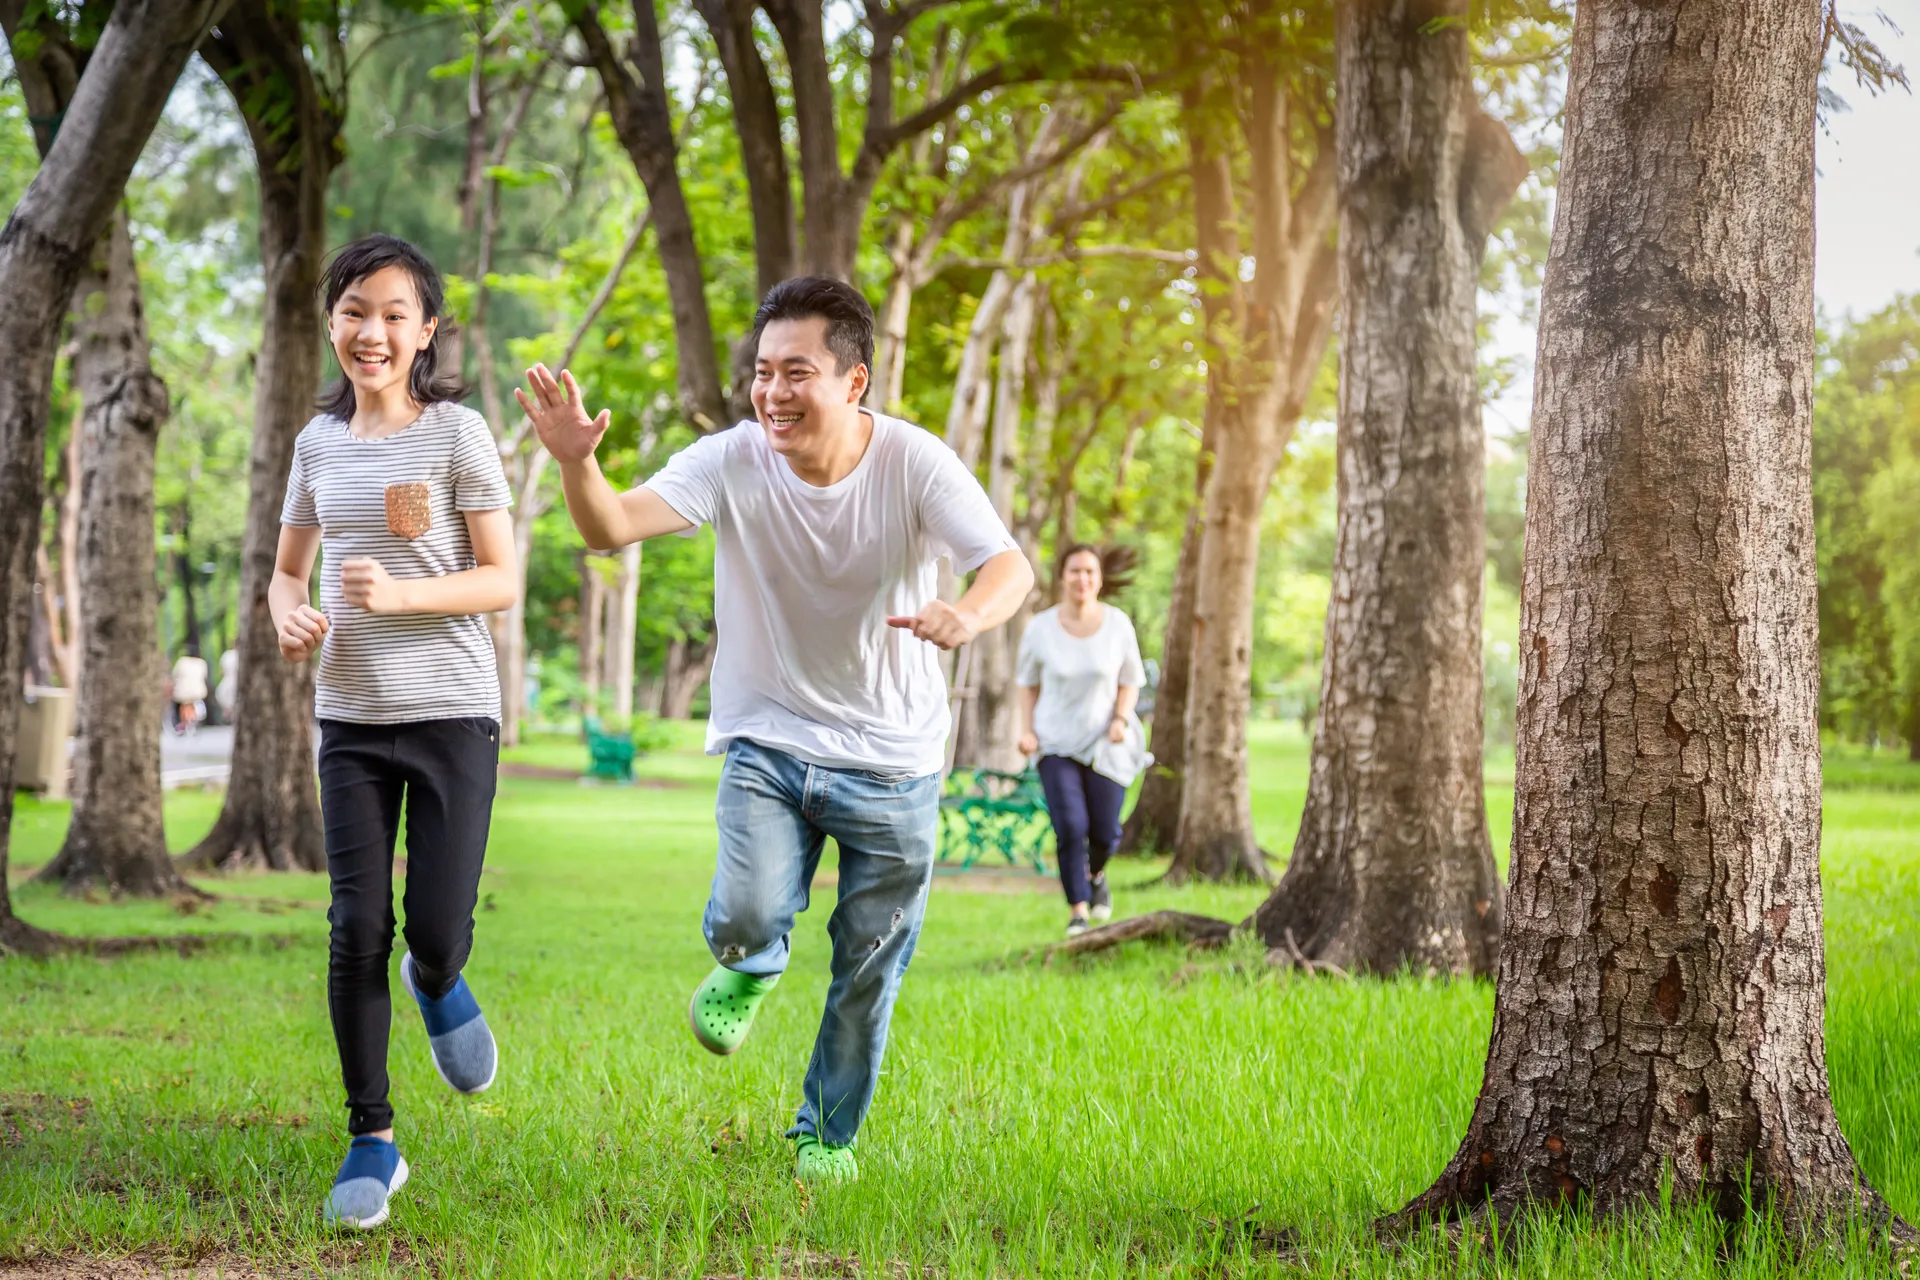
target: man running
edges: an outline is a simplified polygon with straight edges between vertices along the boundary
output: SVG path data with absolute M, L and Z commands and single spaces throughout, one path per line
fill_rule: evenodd
M 715 615 L 719 643 L 711 681 L 708 754 L 725 754 L 717 802 L 719 853 L 703 929 L 717 966 L 692 996 L 693 1034 L 714 1054 L 732 1054 L 745 1039 L 761 1000 L 788 966 L 792 921 L 805 906 L 826 837 L 839 845 L 838 903 L 829 921 L 832 981 L 794 1127 L 797 1176 L 804 1181 L 857 1177 L 852 1145 L 874 1092 L 893 1004 L 920 931 L 934 855 L 949 698 L 935 650 L 958 647 L 1008 619 L 1033 587 L 1033 571 L 971 473 L 942 441 L 917 426 L 861 408 L 872 362 L 874 315 L 862 295 L 840 281 L 799 277 L 772 288 L 756 312 L 755 422 L 697 440 L 640 487 L 616 493 L 593 456 L 610 415 L 589 416 L 574 378 L 535 366 L 517 397 L 561 471 L 569 513 L 591 548 L 602 549 L 711 524 L 716 528 Z M 978 573 L 957 604 L 937 599 L 936 561 L 944 555 L 956 574 Z

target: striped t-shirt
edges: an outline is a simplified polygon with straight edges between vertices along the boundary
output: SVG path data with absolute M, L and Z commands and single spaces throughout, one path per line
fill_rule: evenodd
M 349 559 L 372 557 L 396 580 L 439 576 L 476 567 L 464 512 L 508 508 L 512 498 L 491 433 L 481 416 L 455 402 L 436 402 L 403 430 L 373 441 L 355 438 L 342 418 L 322 414 L 312 420 L 297 437 L 281 524 L 322 529 L 321 609 L 330 621 L 317 672 L 316 714 L 322 720 L 385 724 L 464 717 L 499 718 L 501 704 L 493 644 L 481 615 L 374 614 L 344 602 L 340 566 Z

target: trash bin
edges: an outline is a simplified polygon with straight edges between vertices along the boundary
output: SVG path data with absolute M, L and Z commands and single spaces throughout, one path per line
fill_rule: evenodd
M 49 798 L 64 798 L 68 795 L 71 764 L 70 740 L 74 721 L 74 699 L 71 691 L 63 688 L 28 685 L 19 725 L 14 782 L 17 789 L 36 791 Z

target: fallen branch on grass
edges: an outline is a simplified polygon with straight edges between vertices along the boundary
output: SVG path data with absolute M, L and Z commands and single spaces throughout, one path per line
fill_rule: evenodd
M 1049 964 L 1056 955 L 1083 955 L 1111 948 L 1130 941 L 1161 938 L 1182 941 L 1201 949 L 1217 948 L 1225 943 L 1235 927 L 1231 922 L 1198 914 L 1168 910 L 1162 910 L 1108 924 L 1047 947 L 1044 961 Z

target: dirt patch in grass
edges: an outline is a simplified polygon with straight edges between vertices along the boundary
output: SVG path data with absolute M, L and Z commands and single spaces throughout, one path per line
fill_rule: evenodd
M 83 1097 L 64 1098 L 40 1093 L 0 1092 L 0 1148 L 23 1145 L 28 1139 L 28 1134 L 45 1132 L 50 1126 L 78 1125 L 84 1122 L 93 1105 L 90 1099 Z
M 374 1257 L 383 1255 L 390 1268 L 402 1272 L 420 1261 L 404 1241 L 389 1238 L 345 1241 L 335 1247 L 327 1247 L 316 1262 L 260 1262 L 239 1254 L 215 1251 L 179 1257 L 144 1253 L 121 1257 L 93 1257 L 77 1254 L 48 1254 L 23 1258 L 0 1258 L 0 1280 L 307 1280 L 344 1275 L 361 1268 Z
M 57 1256 L 21 1262 L 0 1262 L 0 1280 L 261 1280 L 323 1275 L 328 1272 L 288 1267 L 261 1269 L 243 1257 L 216 1257 L 178 1264 L 142 1257 L 112 1259 Z

